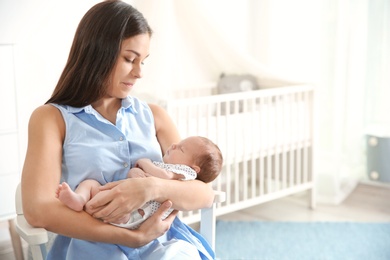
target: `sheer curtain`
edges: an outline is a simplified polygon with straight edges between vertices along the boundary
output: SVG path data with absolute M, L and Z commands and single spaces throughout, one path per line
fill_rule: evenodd
M 334 1 L 329 7 L 328 31 L 329 35 L 328 45 L 330 54 L 327 61 L 329 65 L 329 75 L 323 88 L 327 93 L 326 103 L 320 105 L 319 114 L 320 118 L 327 118 L 320 122 L 319 133 L 318 176 L 319 199 L 328 202 L 337 204 L 343 201 L 353 189 L 359 179 L 364 178 L 365 170 L 365 140 L 365 122 L 364 117 L 367 68 L 367 45 L 368 1 L 364 0 Z
M 389 14 L 390 8 L 387 0 L 316 0 L 271 0 L 223 1 L 189 0 L 185 1 L 175 0 L 158 1 L 150 0 L 135 1 L 131 2 L 145 14 L 155 31 L 152 42 L 150 62 L 145 69 L 149 76 L 142 79 L 138 87 L 140 92 L 158 93 L 160 97 L 167 95 L 174 89 L 198 86 L 210 82 L 215 82 L 221 72 L 242 73 L 254 73 L 265 86 L 283 85 L 287 83 L 308 82 L 316 84 L 316 120 L 317 140 L 315 150 L 315 161 L 317 177 L 319 202 L 338 204 L 353 190 L 358 181 L 366 178 L 365 136 L 368 128 L 371 124 L 389 125 L 390 119 L 387 115 L 390 104 L 387 99 L 390 93 L 389 64 L 390 59 L 389 42 L 390 27 Z
M 367 89 L 366 93 L 367 101 L 365 113 L 366 123 L 369 125 L 375 125 L 377 124 L 386 127 L 388 130 L 390 123 L 390 118 L 388 115 L 388 111 L 390 111 L 390 103 L 388 99 L 390 95 L 390 12 L 390 2 L 385 0 L 381 0 L 377 1 L 369 1 L 368 15 L 369 19 L 368 24 L 368 57 L 367 62 L 369 65 L 367 69 L 367 82 L 366 80 Z

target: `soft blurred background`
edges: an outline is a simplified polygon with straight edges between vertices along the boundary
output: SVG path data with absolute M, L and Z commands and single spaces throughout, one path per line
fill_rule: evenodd
M 269 78 L 314 84 L 316 89 L 315 130 L 316 135 L 315 158 L 318 203 L 339 205 L 349 196 L 358 183 L 371 183 L 367 169 L 367 134 L 390 139 L 390 103 L 387 99 L 390 95 L 390 2 L 386 0 L 215 0 L 133 0 L 128 2 L 144 13 L 154 31 L 150 55 L 145 66 L 145 77 L 137 83 L 134 95 L 163 98 L 178 89 L 192 88 L 217 82 L 221 73 L 251 73 L 255 70 L 266 82 Z M 5 221 L 13 217 L 13 196 L 16 185 L 19 181 L 27 144 L 27 128 L 29 117 L 33 110 L 47 100 L 55 86 L 66 61 L 75 30 L 84 13 L 98 1 L 0 0 L 0 197 L 0 220 Z M 10 249 L 9 235 L 5 224 L 0 231 L 0 243 L 5 244 L 4 249 L 0 244 L 0 255 Z

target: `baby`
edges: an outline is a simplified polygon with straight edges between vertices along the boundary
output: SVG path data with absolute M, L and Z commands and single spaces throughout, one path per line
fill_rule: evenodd
M 134 168 L 130 169 L 127 176 L 129 178 L 141 178 L 151 176 L 167 179 L 176 180 L 190 180 L 197 179 L 207 183 L 212 182 L 219 174 L 221 170 L 223 161 L 221 152 L 217 145 L 205 137 L 197 136 L 192 136 L 183 140 L 177 144 L 172 144 L 163 157 L 163 162 L 153 162 L 148 159 L 139 159 L 136 163 Z M 71 209 L 78 211 L 82 211 L 86 203 L 99 192 L 100 183 L 94 180 L 89 179 L 80 183 L 74 192 L 66 182 L 60 184 L 57 190 L 56 197 Z M 141 208 L 131 213 L 113 225 L 133 229 L 138 228 L 140 224 L 153 214 L 161 204 L 155 201 L 150 201 Z M 174 210 L 172 209 L 164 214 L 164 219 Z

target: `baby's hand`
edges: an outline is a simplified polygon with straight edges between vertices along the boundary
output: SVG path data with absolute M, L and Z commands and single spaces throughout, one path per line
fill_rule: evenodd
M 143 170 L 139 168 L 135 168 L 137 167 L 130 169 L 128 173 L 128 178 L 142 178 L 147 177 L 147 176 Z
M 145 165 L 153 163 L 152 162 L 151 160 L 146 158 L 143 158 L 138 160 L 137 161 L 135 165 L 135 167 L 142 169 L 143 169 Z

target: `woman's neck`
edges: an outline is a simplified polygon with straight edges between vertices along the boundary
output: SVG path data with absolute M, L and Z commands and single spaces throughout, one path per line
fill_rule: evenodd
M 116 116 L 118 111 L 121 106 L 121 100 L 116 98 L 103 98 L 93 103 L 92 106 L 99 114 L 105 118 L 113 124 L 116 125 Z

